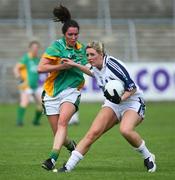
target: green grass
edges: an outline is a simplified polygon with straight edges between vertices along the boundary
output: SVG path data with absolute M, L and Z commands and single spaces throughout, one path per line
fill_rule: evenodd
M 134 151 L 130 145 L 122 138 L 118 131 L 118 126 L 113 128 L 94 144 L 88 153 L 75 170 L 70 173 L 62 174 L 58 174 L 46 171 L 41 168 L 41 162 L 46 159 L 50 151 L 52 144 L 52 133 L 48 123 L 46 117 L 42 117 L 42 125 L 39 127 L 34 127 L 31 122 L 33 117 L 34 107 L 32 105 L 28 108 L 24 127 L 20 128 L 15 126 L 15 118 L 17 105 L 8 105 L 4 104 L 0 105 L 0 180 L 39 180 L 56 179 L 95 180 L 132 180 L 153 180 L 175 180 L 175 123 L 175 104 L 166 102 L 167 103 L 148 103 L 146 117 L 145 121 L 137 128 L 138 132 L 142 135 L 151 151 L 155 153 L 158 167 L 156 173 L 152 174 L 147 173 L 143 165 L 143 161 L 138 153 Z M 69 135 L 78 142 L 83 137 L 101 105 L 96 103 L 92 104 L 81 104 L 80 109 L 80 116 L 81 122 L 79 126 L 69 126 Z M 63 148 L 59 159 L 57 165 L 59 167 L 68 159 L 69 155 L 67 151 Z

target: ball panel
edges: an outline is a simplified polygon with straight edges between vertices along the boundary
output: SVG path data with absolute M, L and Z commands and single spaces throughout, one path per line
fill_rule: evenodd
M 124 91 L 124 83 L 122 81 L 118 80 L 110 80 L 105 86 L 105 90 L 107 90 L 110 95 L 113 96 L 114 94 L 114 89 L 115 89 L 120 97 L 123 95 Z

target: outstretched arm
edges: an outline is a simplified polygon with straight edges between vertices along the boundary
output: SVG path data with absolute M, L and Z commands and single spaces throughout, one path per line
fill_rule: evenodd
M 64 63 L 65 64 L 70 65 L 70 66 L 79 68 L 81 71 L 90 76 L 94 76 L 93 75 L 89 68 L 86 66 L 76 63 L 73 61 L 69 59 L 63 58 L 65 59 L 62 59 Z
M 13 71 L 15 78 L 20 78 L 20 70 L 22 65 L 19 63 L 17 63 L 14 68 Z

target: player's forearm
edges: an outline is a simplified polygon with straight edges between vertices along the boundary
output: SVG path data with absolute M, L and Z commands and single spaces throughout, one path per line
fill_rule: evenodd
M 38 64 L 38 69 L 37 69 L 39 73 L 43 73 L 47 72 L 58 71 L 66 69 L 70 68 L 68 67 L 70 66 L 63 64 L 52 64 L 52 61 L 50 59 L 42 58 L 40 61 L 39 66 Z
M 13 71 L 15 78 L 19 78 L 20 76 L 20 68 L 18 63 L 17 66 L 16 64 L 13 70 Z
M 121 101 L 123 101 L 127 99 L 136 92 L 136 89 L 131 90 L 133 91 L 125 91 L 121 98 Z
M 38 67 L 38 72 L 40 73 L 49 72 L 63 70 L 64 69 L 62 64 L 57 65 L 45 64 L 40 64 Z
M 18 70 L 16 69 L 14 69 L 14 72 L 13 70 L 15 78 L 19 78 L 20 76 L 20 74 Z
M 78 64 L 75 66 L 81 70 L 81 71 L 90 76 L 93 76 L 91 72 L 87 66 L 83 66 L 83 65 Z

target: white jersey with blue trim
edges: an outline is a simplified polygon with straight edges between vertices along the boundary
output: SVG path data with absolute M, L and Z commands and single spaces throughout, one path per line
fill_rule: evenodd
M 91 67 L 91 71 L 94 77 L 96 78 L 98 86 L 104 91 L 104 88 L 106 84 L 108 81 L 117 79 L 121 80 L 124 84 L 125 89 L 126 91 L 130 91 L 136 88 L 137 89 L 134 95 L 132 96 L 142 97 L 143 95 L 142 91 L 139 88 L 132 79 L 129 74 L 127 69 L 125 65 L 122 61 L 115 58 L 113 56 L 105 55 L 103 61 L 103 65 L 101 70 L 95 67 Z

